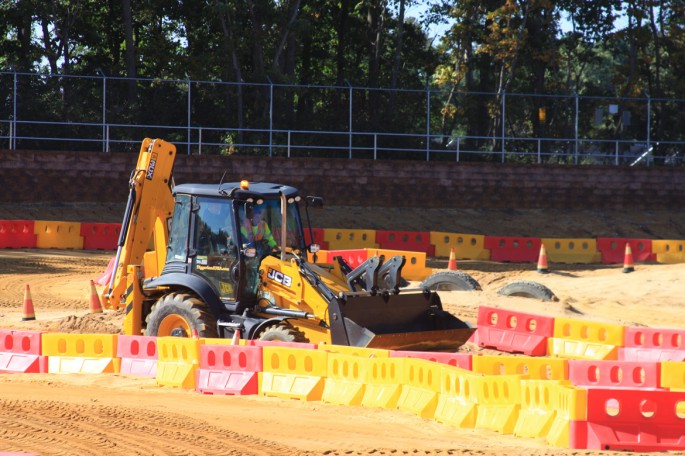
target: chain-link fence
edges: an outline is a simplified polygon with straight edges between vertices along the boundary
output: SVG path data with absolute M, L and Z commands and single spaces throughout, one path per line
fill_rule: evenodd
M 312 86 L 159 79 L 136 79 L 105 76 L 74 76 L 8 72 L 0 72 L 0 148 L 12 149 L 136 151 L 142 137 L 162 137 L 177 144 L 182 154 L 235 154 L 268 156 L 509 162 L 516 163 L 644 165 L 683 165 L 685 100 L 671 99 L 591 97 L 587 96 L 447 92 L 429 85 L 419 90 L 374 89 L 350 86 Z

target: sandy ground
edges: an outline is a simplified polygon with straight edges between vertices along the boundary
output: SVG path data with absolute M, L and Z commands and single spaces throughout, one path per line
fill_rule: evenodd
M 458 429 L 397 410 L 334 406 L 319 402 L 286 401 L 272 398 L 201 395 L 192 391 L 158 387 L 153 380 L 122 375 L 0 374 L 0 451 L 74 455 L 106 454 L 111 455 L 153 454 L 196 455 L 221 454 L 252 455 L 356 455 L 365 454 L 388 455 L 579 455 L 615 453 L 550 448 L 542 439 L 523 439 L 479 429 L 469 430 Z M 550 264 L 550 275 L 537 274 L 535 265 L 460 261 L 458 268 L 476 278 L 484 291 L 441 293 L 446 309 L 465 320 L 475 322 L 479 305 L 498 306 L 536 314 L 669 328 L 685 328 L 682 292 L 685 286 L 685 265 L 637 264 L 634 273 L 622 274 L 622 265 L 604 266 Z M 123 316 L 121 312 L 89 313 L 90 280 L 99 278 L 113 252 L 41 250 L 0 250 L 0 328 L 83 333 L 119 333 Z M 558 303 L 500 296 L 496 291 L 513 280 L 533 280 L 548 286 L 559 298 Z M 530 235 L 557 237 L 571 236 L 583 222 L 562 224 L 558 215 L 544 218 L 544 228 L 519 227 Z M 101 221 L 90 208 L 77 215 L 60 208 L 42 218 L 16 209 L 12 218 L 0 210 L 0 218 Z M 680 222 L 668 216 L 664 218 L 650 218 L 649 230 L 662 227 L 653 238 L 679 238 Z M 25 285 L 29 284 L 37 320 L 21 322 Z M 460 232 L 494 234 L 493 230 L 504 214 L 498 212 L 482 224 Z M 399 214 L 406 225 L 395 229 L 427 229 L 420 215 Z M 370 223 L 358 223 L 348 228 L 377 228 L 383 223 L 369 218 Z M 605 227 L 621 227 L 624 219 L 603 217 Z M 430 261 L 433 268 L 447 268 L 446 258 Z M 330 219 L 323 226 L 345 227 L 340 219 Z M 530 226 L 541 214 L 525 213 Z M 461 348 L 476 355 L 481 349 L 468 345 Z M 601 224 L 588 224 L 584 230 L 601 230 Z M 370 213 L 347 213 L 348 220 Z M 623 231 L 639 232 L 638 223 Z M 606 230 L 598 235 L 617 235 Z M 448 230 L 447 224 L 434 230 Z

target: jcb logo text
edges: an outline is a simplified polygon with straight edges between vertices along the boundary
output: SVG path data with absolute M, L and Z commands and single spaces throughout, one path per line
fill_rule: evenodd
M 279 271 L 269 268 L 267 275 L 268 278 L 276 282 L 288 287 L 292 286 L 292 278 L 284 274 Z

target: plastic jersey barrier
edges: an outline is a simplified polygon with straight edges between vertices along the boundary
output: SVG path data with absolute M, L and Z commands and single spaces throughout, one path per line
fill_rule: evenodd
M 381 249 L 394 250 L 405 250 L 409 251 L 422 252 L 430 256 L 435 256 L 435 246 L 431 244 L 430 237 L 430 232 L 399 231 L 377 230 L 375 240 Z
M 419 281 L 424 279 L 433 272 L 432 268 L 426 267 L 426 253 L 415 251 L 399 250 L 377 249 L 366 249 L 368 253 L 368 257 L 377 256 L 384 256 L 386 260 L 395 256 L 403 256 L 406 260 L 401 272 L 401 276 L 408 280 L 415 280 Z
M 522 399 L 521 408 L 514 430 L 514 434 L 518 437 L 536 438 L 547 437 L 556 416 L 556 410 L 553 398 L 556 390 L 563 381 L 535 380 L 521 380 Z
M 116 250 L 120 232 L 121 230 L 121 224 L 111 223 L 81 223 L 80 234 L 83 238 L 83 249 L 88 250 Z
M 190 389 L 194 389 L 196 385 L 196 371 L 199 365 L 199 348 L 201 343 L 200 339 L 191 338 L 169 337 L 157 337 L 158 359 L 156 381 L 157 385 Z
M 624 346 L 624 333 L 625 327 L 620 325 L 591 321 L 556 317 L 554 325 L 554 337 L 548 339 L 548 355 L 552 356 L 577 359 L 617 359 L 618 347 Z
M 478 409 L 478 401 L 476 395 L 478 380 L 483 376 L 454 366 L 446 365 L 441 365 L 440 370 L 440 392 L 436 409 L 434 415 L 434 420 L 460 428 L 475 428 Z
M 312 228 L 310 233 L 310 228 L 304 228 L 305 241 L 307 245 L 314 243 L 318 244 L 322 250 L 328 250 L 328 243 L 324 240 L 325 230 L 321 228 Z M 313 239 L 312 235 L 313 233 Z
M 441 368 L 440 364 L 421 359 L 406 358 L 403 364 L 403 378 L 402 389 L 398 404 L 398 409 L 413 413 L 423 418 L 433 418 L 438 402 L 438 395 L 440 391 L 440 378 Z
M 650 361 L 654 362 L 665 361 L 685 361 L 685 330 L 635 327 L 626 327 L 625 332 L 625 346 L 618 349 L 618 359 L 629 361 Z
M 340 257 L 353 269 L 361 264 L 368 259 L 368 251 L 365 249 L 355 249 L 351 250 L 330 250 L 326 251 L 325 259 L 324 263 L 333 264 L 335 260 L 335 257 Z
M 598 263 L 601 259 L 601 254 L 597 248 L 597 243 L 595 239 L 583 238 L 573 239 L 551 238 L 543 238 L 542 241 L 545 247 L 547 255 L 549 261 L 558 263 L 579 264 Z
M 653 261 L 657 258 L 652 251 L 652 240 L 646 239 L 610 238 L 603 238 L 597 238 L 597 247 L 601 254 L 601 261 L 605 264 L 620 264 L 624 262 L 625 256 L 626 244 L 630 245 L 634 261 Z
M 259 393 L 259 374 L 262 370 L 262 347 L 221 344 L 205 344 L 200 345 L 200 361 L 199 368 L 196 373 L 196 391 L 205 394 L 243 395 L 255 395 Z
M 490 252 L 490 258 L 492 261 L 509 262 L 536 262 L 539 255 L 541 243 L 541 239 L 537 238 L 517 237 L 507 237 L 485 236 L 485 246 Z
M 338 345 L 321 343 L 316 346 L 319 350 L 324 350 L 330 353 L 335 353 L 366 358 L 386 358 L 390 356 L 390 351 L 385 349 Z
M 518 356 L 508 355 L 500 356 L 480 355 L 472 358 L 472 369 L 474 373 L 480 373 L 486 375 L 520 375 L 525 379 L 548 380 L 568 380 L 568 360 L 558 358 Z
M 546 440 L 549 445 L 562 448 L 569 448 L 571 444 L 571 422 L 575 420 L 585 420 L 587 416 L 588 401 L 586 389 L 573 386 L 569 382 L 558 384 L 552 391 L 552 406 L 556 412 L 556 414 L 547 435 Z
M 476 384 L 476 396 L 478 404 L 478 410 L 476 424 L 477 428 L 493 430 L 505 434 L 513 434 L 521 406 L 521 381 L 523 377 L 519 375 L 502 375 L 500 376 L 484 376 L 477 379 Z
M 337 229 L 325 228 L 323 238 L 327 245 L 326 249 L 333 250 L 359 249 L 366 248 L 375 248 L 380 246 L 375 242 L 376 234 L 376 230 L 352 229 Z
M 120 373 L 149 377 L 155 377 L 157 373 L 157 362 L 158 358 L 157 343 L 157 338 L 148 336 L 119 335 L 117 339 L 117 356 L 121 361 Z
M 403 364 L 406 359 L 400 358 L 370 358 L 368 361 L 369 367 L 367 383 L 362 401 L 362 406 L 380 408 L 393 409 L 397 408 L 402 388 L 403 380 Z
M 43 333 L 41 337 L 42 354 L 48 357 L 48 373 L 118 373 L 120 369 L 120 359 L 116 357 L 117 347 L 117 336 L 105 334 L 75 334 Z
M 588 389 L 587 394 L 588 408 L 586 421 L 572 421 L 570 430 L 571 438 L 571 448 L 591 449 L 609 451 L 624 451 L 643 452 L 681 450 L 685 449 L 685 416 L 682 412 L 685 401 L 685 392 L 605 389 Z
M 467 353 L 424 352 L 422 351 L 408 351 L 397 350 L 393 351 L 390 351 L 390 357 L 409 358 L 414 358 L 423 359 L 434 362 L 454 366 L 467 370 L 471 370 L 472 362 L 472 355 Z
M 455 251 L 455 255 L 457 259 L 490 260 L 490 251 L 485 248 L 485 236 L 481 235 L 441 232 L 430 232 L 430 242 L 435 248 L 435 256 L 440 257 L 449 257 L 453 247 Z
M 34 226 L 34 232 L 36 235 L 36 247 L 47 249 L 83 249 L 83 238 L 80 233 L 80 223 L 76 222 L 44 221 L 36 220 Z
M 544 356 L 547 352 L 547 339 L 554 334 L 554 317 L 539 316 L 505 309 L 483 306 L 479 306 L 477 322 L 477 342 L 479 346 L 512 353 L 520 353 L 532 356 Z
M 42 332 L 0 329 L 0 373 L 44 373 L 48 372 L 48 361 L 47 357 L 42 355 L 41 341 Z
M 681 240 L 654 240 L 652 243 L 652 250 L 655 255 L 657 262 L 667 264 L 681 263 L 685 262 L 685 241 Z
M 674 391 L 685 391 L 685 363 L 676 361 L 666 361 L 660 363 L 661 370 L 660 387 Z
M 361 357 L 355 355 L 338 353 L 328 353 L 327 375 L 321 400 L 325 402 L 340 405 L 349 405 L 356 406 L 361 405 L 365 391 L 370 365 L 367 358 Z
M 36 248 L 36 235 L 34 231 L 34 220 L 0 220 L 0 248 Z
M 293 348 L 277 346 L 263 346 L 263 369 L 261 389 L 260 394 L 267 396 L 278 397 L 312 401 L 321 399 L 323 392 L 327 370 L 327 352 L 322 350 Z
M 605 388 L 628 389 L 634 390 L 639 389 L 652 390 L 661 389 L 660 384 L 661 369 L 659 363 L 605 360 L 601 361 L 587 360 L 569 360 L 569 378 L 574 385 L 586 388 Z

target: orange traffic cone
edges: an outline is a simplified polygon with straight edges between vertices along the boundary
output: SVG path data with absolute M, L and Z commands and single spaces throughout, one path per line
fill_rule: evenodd
M 192 338 L 197 339 L 199 339 L 199 334 L 196 328 L 193 328 L 191 334 Z
M 448 269 L 453 271 L 457 270 L 457 266 L 455 250 L 452 246 L 450 253 L 448 265 Z
M 239 345 L 239 343 L 241 336 L 240 329 L 236 329 L 233 336 L 231 345 Z
M 623 272 L 626 273 L 633 272 L 634 270 L 634 264 L 632 252 L 631 248 L 629 243 L 626 243 L 625 253 L 624 258 L 624 263 Z
M 538 262 L 537 267 L 537 272 L 543 274 L 549 273 L 548 266 L 546 252 L 544 245 L 545 244 L 541 244 L 541 245 Z
M 23 312 L 22 321 L 35 320 L 35 316 L 33 304 L 30 291 L 28 283 L 25 288 L 25 293 L 23 307 Z
M 90 280 L 91 293 L 90 300 L 90 313 L 102 313 L 103 311 L 98 294 L 97 293 L 94 282 L 93 280 Z

